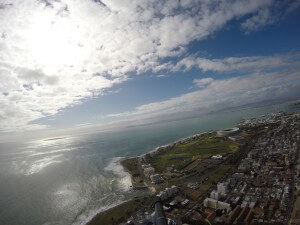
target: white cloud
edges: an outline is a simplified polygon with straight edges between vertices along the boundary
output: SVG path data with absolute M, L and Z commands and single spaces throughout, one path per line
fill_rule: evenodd
M 29 124 L 35 120 L 49 115 L 53 115 L 67 107 L 80 103 L 85 99 L 101 93 L 115 84 L 127 80 L 130 72 L 140 73 L 151 70 L 155 72 L 169 68 L 170 62 L 160 63 L 162 59 L 180 56 L 186 51 L 186 47 L 190 42 L 206 38 L 217 30 L 225 26 L 227 22 L 235 18 L 240 19 L 244 16 L 271 7 L 274 0 L 230 0 L 226 1 L 188 0 L 181 1 L 175 0 L 106 0 L 99 1 L 85 0 L 25 0 L 2 0 L 0 7 L 0 125 L 0 131 L 19 130 L 37 128 L 43 128 L 44 126 Z
M 201 88 L 206 86 L 212 83 L 214 80 L 213 78 L 203 78 L 201 79 L 194 79 L 193 82 L 194 84 Z
M 251 71 L 272 70 L 280 68 L 287 68 L 294 67 L 292 68 L 300 67 L 299 62 L 300 58 L 300 54 L 298 51 L 297 53 L 285 54 L 286 55 L 264 56 L 238 57 L 230 57 L 222 59 L 210 59 L 192 56 L 184 58 L 177 63 L 173 68 L 173 70 L 177 71 L 182 69 L 189 70 L 194 67 L 198 68 L 204 72 L 210 71 L 217 72 L 247 72 Z
M 250 31 L 257 30 L 266 25 L 271 24 L 274 22 L 275 22 L 275 17 L 274 19 L 269 9 L 261 9 L 257 14 L 253 16 L 248 19 L 241 25 L 242 29 L 246 30 L 246 33 L 249 33 Z
M 166 78 L 170 76 L 171 75 L 165 74 L 160 74 L 155 77 L 160 78 Z
M 275 22 L 284 17 L 288 14 L 294 11 L 300 7 L 300 5 L 299 1 L 290 0 L 286 0 L 284 1 L 278 1 L 274 2 L 273 6 L 268 8 L 262 8 L 260 9 L 245 21 L 241 24 L 241 28 L 245 31 L 246 34 L 249 34 L 250 32 L 258 30 L 267 25 L 273 24 Z
M 214 80 L 210 78 L 202 79 L 203 84 L 209 84 L 209 85 L 199 90 L 159 102 L 155 102 L 139 106 L 134 111 L 110 115 L 110 117 L 125 119 L 145 120 L 150 119 L 160 120 L 165 117 L 170 118 L 174 115 L 188 116 L 188 113 L 204 113 L 213 110 L 217 110 L 230 107 L 272 99 L 300 96 L 298 91 L 300 87 L 300 73 L 297 71 L 294 72 L 278 73 L 277 72 L 263 73 L 254 73 L 247 76 L 242 76 L 219 80 Z

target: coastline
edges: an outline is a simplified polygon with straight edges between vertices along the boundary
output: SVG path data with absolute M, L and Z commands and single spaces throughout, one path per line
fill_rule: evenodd
M 139 156 L 133 157 L 128 158 L 128 159 L 133 158 L 137 158 L 145 156 L 147 154 L 155 153 L 156 152 L 161 148 L 171 147 L 179 143 L 187 141 L 193 138 L 198 137 L 205 134 L 208 134 L 215 131 L 206 131 L 208 132 L 195 133 L 197 134 L 190 135 L 186 137 L 182 138 L 180 138 L 174 141 L 167 144 L 161 145 L 157 147 L 156 147 L 148 152 L 143 154 Z
M 123 157 L 114 157 L 110 162 L 104 169 L 105 171 L 109 171 L 118 176 L 120 180 L 119 181 L 123 186 L 122 188 L 126 191 L 130 190 L 132 185 L 132 177 L 129 171 L 124 169 L 124 167 L 121 162 L 126 159 Z
M 126 212 L 126 214 L 128 214 L 136 210 L 139 206 L 147 201 L 148 200 L 144 198 L 146 197 L 141 197 L 139 198 L 134 198 L 116 205 L 104 211 L 102 211 L 93 216 L 86 224 L 87 225 L 97 225 L 101 224 L 102 225 L 106 225 L 114 223 L 118 223 L 118 222 L 123 220 L 124 219 L 121 212 Z
M 173 146 L 179 143 L 183 143 L 193 138 L 198 137 L 202 135 L 209 134 L 216 132 L 216 130 L 209 130 L 209 131 L 198 133 L 182 138 L 180 138 L 167 144 L 161 145 L 151 150 L 146 153 L 136 156 L 126 158 L 122 158 L 119 162 L 125 172 L 130 174 L 131 179 L 132 183 L 132 188 L 134 185 L 133 179 L 134 181 L 133 175 L 129 169 L 124 166 L 124 161 L 132 159 L 137 159 L 137 160 L 144 156 L 148 154 L 156 154 L 162 148 L 172 147 Z M 99 213 L 89 222 L 86 224 L 88 225 L 103 224 L 99 223 L 95 223 L 102 215 L 104 216 L 108 214 L 112 213 L 117 210 L 123 209 L 127 207 L 126 204 L 127 203 L 134 201 L 134 199 L 129 199 L 129 200 L 125 202 L 106 210 Z M 239 123 L 236 123 L 235 126 L 239 126 Z M 259 118 L 263 116 L 262 115 L 257 117 Z M 94 221 L 93 223 L 89 223 L 92 221 Z
M 124 220 L 124 214 L 127 215 L 135 211 L 142 205 L 147 204 L 151 204 L 150 200 L 149 202 L 151 196 L 151 192 L 145 192 L 145 194 L 141 196 L 137 196 L 119 203 L 117 203 L 106 209 L 99 211 L 89 218 L 89 220 L 84 224 L 87 225 L 105 225 L 114 224 L 120 222 Z M 146 186 L 135 186 L 133 174 L 132 173 L 124 164 L 125 161 L 134 159 L 138 160 L 141 156 L 138 156 L 134 157 L 127 157 L 129 158 L 120 157 L 114 162 L 118 164 L 118 165 L 122 167 L 124 173 L 127 173 L 130 178 L 131 182 L 130 190 L 134 190 L 147 189 L 149 188 Z
M 119 202 L 115 202 L 115 203 L 109 206 L 104 208 L 100 208 L 93 213 L 89 215 L 79 223 L 77 224 L 86 225 L 90 225 L 103 224 L 102 222 L 103 220 L 107 221 L 113 217 L 117 217 L 116 221 L 118 220 L 119 212 L 125 211 L 129 213 L 132 209 L 133 212 L 139 204 L 147 199 L 151 195 L 146 195 L 138 196 L 125 200 Z M 124 175 L 131 179 L 129 185 L 127 181 L 124 187 L 124 191 L 129 191 L 133 189 L 133 178 L 131 172 L 121 163 L 125 160 L 136 158 L 137 157 L 127 157 L 129 158 L 121 157 L 114 157 L 111 161 L 104 169 L 120 176 L 121 180 L 125 178 Z M 117 167 L 119 169 L 114 169 Z M 74 225 L 78 223 L 73 223 Z M 98 222 L 101 221 L 101 223 Z
M 117 157 L 118 160 L 115 161 L 118 165 L 122 167 L 123 171 L 129 175 L 131 182 L 131 188 L 134 190 L 144 189 L 150 188 L 146 185 L 142 186 L 134 182 L 134 177 L 132 172 L 125 164 L 126 161 L 135 159 L 138 160 L 147 154 L 154 154 L 159 153 L 159 150 L 163 148 L 172 147 L 178 144 L 186 142 L 193 138 L 203 135 L 211 133 L 216 131 L 207 131 L 205 132 L 197 133 L 186 137 L 180 138 L 167 144 L 162 145 L 158 146 L 151 150 L 146 153 L 137 156 L 127 157 Z M 146 202 L 151 195 L 151 190 L 149 189 L 149 193 L 143 197 L 139 197 L 133 198 L 113 206 L 97 213 L 87 222 L 86 221 L 86 225 L 94 225 L 101 224 L 96 221 L 100 221 L 105 220 L 118 212 L 131 208 L 131 205 L 139 205 L 139 201 Z

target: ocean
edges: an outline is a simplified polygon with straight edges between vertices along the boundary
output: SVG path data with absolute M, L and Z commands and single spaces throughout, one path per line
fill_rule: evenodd
M 143 191 L 133 191 L 130 187 L 131 183 L 129 174 L 124 171 L 119 162 L 122 158 L 137 156 L 152 150 L 157 147 L 194 134 L 208 131 L 233 127 L 243 118 L 257 117 L 270 112 L 295 110 L 292 103 L 283 103 L 274 105 L 250 107 L 246 107 L 218 112 L 194 118 L 156 124 L 128 128 L 116 131 L 98 132 L 93 134 L 77 135 L 27 141 L 20 143 L 12 143 L 0 144 L 0 224 L 7 225 L 83 225 L 99 212 L 121 203 L 131 198 L 145 194 Z

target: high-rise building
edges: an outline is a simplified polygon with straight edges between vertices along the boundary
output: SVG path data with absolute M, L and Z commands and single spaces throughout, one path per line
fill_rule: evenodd
M 210 195 L 210 198 L 217 200 L 219 200 L 221 196 L 219 192 L 215 190 L 213 190 Z
M 217 186 L 217 193 L 218 191 L 221 195 L 225 196 L 227 194 L 228 190 L 228 183 L 226 182 L 221 182 L 223 183 L 218 183 Z

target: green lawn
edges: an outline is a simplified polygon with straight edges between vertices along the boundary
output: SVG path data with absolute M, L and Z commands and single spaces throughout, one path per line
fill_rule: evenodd
M 138 173 L 138 167 L 137 169 L 138 162 L 138 158 L 128 158 L 130 159 L 126 159 L 121 162 L 121 163 L 131 174 L 135 174 Z
M 122 161 L 121 163 L 129 172 L 131 174 L 133 185 L 138 185 L 142 183 L 143 181 L 141 177 L 137 166 L 138 164 L 138 158 L 130 158 Z
M 297 196 L 295 203 L 295 208 L 296 210 L 300 210 L 300 196 Z
M 152 164 L 157 170 L 161 172 L 168 167 L 172 165 L 179 168 L 194 159 L 195 157 L 200 158 L 205 158 L 210 157 L 213 155 L 222 155 L 235 152 L 238 150 L 238 145 L 234 142 L 230 140 L 225 140 L 225 141 L 215 138 L 213 134 L 208 134 L 210 135 L 201 136 L 198 140 L 194 140 L 187 143 L 181 144 L 173 148 L 169 149 L 166 153 L 158 155 L 153 159 Z
M 208 189 L 212 186 L 212 183 L 218 183 L 220 179 L 224 177 L 227 173 L 230 168 L 232 168 L 232 165 L 226 164 L 223 165 L 212 171 L 206 175 L 209 179 L 207 181 L 200 185 L 200 187 L 196 190 L 195 190 L 188 188 L 184 189 L 184 194 L 188 197 L 193 200 L 196 200 L 209 190 Z
M 108 210 L 104 212 L 100 213 L 93 218 L 87 225 L 111 225 L 118 224 L 123 221 L 127 218 L 134 212 L 138 209 L 142 202 L 141 200 L 132 200 L 127 202 Z

